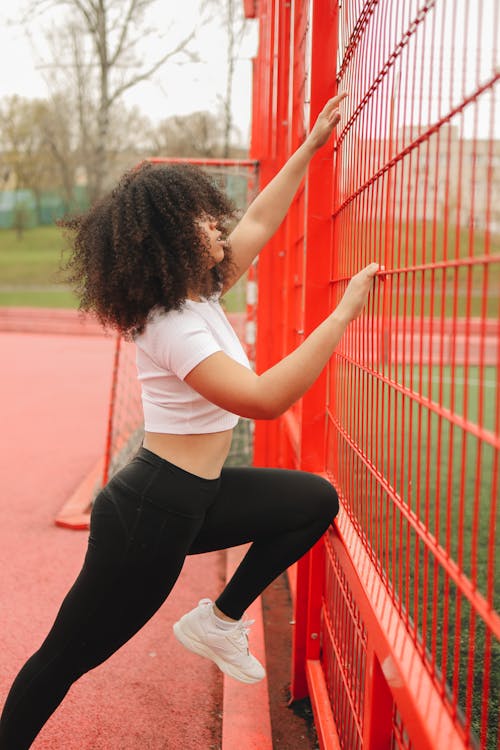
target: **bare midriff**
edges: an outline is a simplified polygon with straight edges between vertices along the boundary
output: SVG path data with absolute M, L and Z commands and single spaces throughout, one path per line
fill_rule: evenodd
M 149 450 L 175 465 L 191 473 L 207 479 L 213 479 L 218 478 L 231 446 L 233 429 L 220 432 L 201 434 L 191 434 L 185 435 L 145 432 L 143 444 L 145 448 Z

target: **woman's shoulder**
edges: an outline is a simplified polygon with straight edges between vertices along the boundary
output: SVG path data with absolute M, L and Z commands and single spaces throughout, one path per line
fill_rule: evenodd
M 167 310 L 158 307 L 153 309 L 148 317 L 146 324 L 146 326 L 167 326 L 177 324 L 180 320 L 184 320 L 192 316 L 192 311 L 185 300 L 178 308 L 174 308 Z
M 200 322 L 200 320 L 203 316 L 202 311 L 190 305 L 186 302 L 179 308 L 167 310 L 158 308 L 154 309 L 150 314 L 141 334 L 138 335 L 135 340 L 146 340 L 152 337 L 155 338 L 159 335 L 172 334 L 179 336 Z

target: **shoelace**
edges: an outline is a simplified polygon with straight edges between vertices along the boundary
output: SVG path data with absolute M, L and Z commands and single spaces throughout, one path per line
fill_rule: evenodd
M 252 619 L 250 620 L 242 621 L 237 624 L 234 631 L 229 631 L 237 637 L 233 640 L 236 640 L 239 645 L 246 649 L 248 655 L 249 655 L 248 638 L 248 633 L 249 635 L 251 625 L 256 621 Z
M 241 621 L 236 624 L 235 628 L 229 631 L 226 631 L 226 634 L 234 636 L 233 640 L 244 648 L 246 648 L 247 653 L 249 656 L 248 635 L 250 631 L 250 627 L 255 623 L 255 619 L 248 619 L 250 620 Z M 213 604 L 212 600 L 208 598 L 204 598 L 199 601 L 199 606 L 210 608 Z
M 242 621 L 236 623 L 234 631 L 230 631 L 233 632 L 237 631 L 246 637 L 248 636 L 250 629 L 251 625 L 255 624 L 255 619 L 248 620 Z M 200 599 L 198 606 L 206 608 L 214 606 L 212 600 L 208 598 Z

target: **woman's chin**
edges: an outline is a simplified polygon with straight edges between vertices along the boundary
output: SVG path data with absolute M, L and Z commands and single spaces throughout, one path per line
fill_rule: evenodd
M 225 256 L 223 251 L 216 253 L 212 257 L 212 263 L 211 267 L 213 267 L 217 265 L 223 261 Z
M 224 255 L 223 257 L 219 259 L 213 258 L 211 260 L 208 267 L 209 269 L 210 270 L 219 265 L 223 259 Z

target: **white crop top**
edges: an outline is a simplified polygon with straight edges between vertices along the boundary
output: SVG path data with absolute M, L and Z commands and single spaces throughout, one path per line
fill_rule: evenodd
M 239 417 L 209 402 L 187 384 L 183 380 L 196 365 L 215 352 L 222 351 L 246 367 L 250 367 L 248 359 L 236 334 L 217 300 L 205 300 L 200 302 L 186 300 L 182 310 L 156 313 L 146 325 L 145 330 L 135 338 L 138 378 L 141 384 L 145 426 L 146 431 L 177 434 L 195 434 L 217 432 L 233 428 L 237 424 Z

